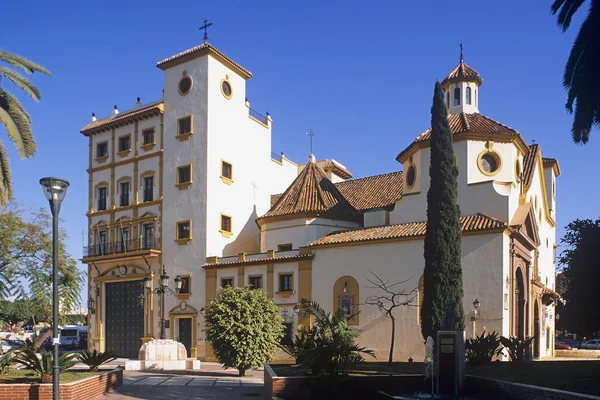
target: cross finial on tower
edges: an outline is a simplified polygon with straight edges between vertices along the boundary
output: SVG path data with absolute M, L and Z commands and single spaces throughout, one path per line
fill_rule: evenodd
M 532 139 L 532 144 L 536 144 L 536 140 L 534 139 Z
M 463 62 L 463 45 L 461 41 L 460 46 L 460 62 Z
M 204 29 L 204 35 L 203 39 L 206 44 L 208 41 L 207 29 L 214 23 L 211 22 L 210 24 L 206 18 L 204 21 L 203 27 L 202 25 L 199 29 L 201 30 Z
M 312 156 L 313 152 L 313 137 L 316 135 L 313 131 L 312 133 L 312 129 L 310 129 L 308 133 L 305 134 L 308 135 L 310 140 L 310 153 Z

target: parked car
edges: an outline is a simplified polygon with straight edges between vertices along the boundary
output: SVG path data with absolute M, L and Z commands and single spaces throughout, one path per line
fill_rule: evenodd
M 591 339 L 582 343 L 581 346 L 582 349 L 589 349 L 600 350 L 600 339 Z
M 570 350 L 572 349 L 570 345 L 566 343 L 556 340 L 555 343 L 555 349 L 560 350 Z
M 581 348 L 581 343 L 578 341 L 573 339 L 561 337 L 557 338 L 556 340 L 559 342 L 569 345 L 571 348 L 572 349 L 577 349 Z

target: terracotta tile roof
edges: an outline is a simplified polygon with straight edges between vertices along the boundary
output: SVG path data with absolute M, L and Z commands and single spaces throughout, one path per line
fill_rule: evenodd
M 281 193 L 279 194 L 272 194 L 270 197 L 270 206 L 272 207 L 277 201 L 282 194 Z
M 467 113 L 462 113 L 458 114 L 449 114 L 448 117 L 450 128 L 453 134 L 457 134 L 467 132 L 515 136 L 519 135 L 518 131 L 481 114 L 477 113 L 465 114 Z M 430 139 L 431 135 L 431 127 L 414 140 L 418 142 Z
M 336 183 L 335 185 L 341 193 L 350 203 L 354 208 L 360 211 L 384 207 L 392 205 L 401 198 L 403 189 L 402 180 L 403 175 L 402 171 L 399 171 L 380 175 L 372 176 Z
M 483 83 L 483 79 L 481 78 L 479 73 L 472 68 L 465 64 L 462 58 L 459 63 L 448 75 L 442 82 L 444 86 L 447 84 L 460 81 L 475 81 L 480 87 Z
M 319 246 L 348 243 L 363 242 L 387 239 L 416 238 L 423 237 L 426 232 L 426 222 L 419 222 L 415 223 L 409 223 L 359 229 L 339 232 L 330 234 L 319 239 L 311 243 L 311 246 Z M 461 224 L 462 232 L 475 232 L 500 229 L 506 228 L 507 224 L 494 218 L 481 214 L 477 214 L 470 216 L 465 216 L 460 218 Z
M 330 169 L 339 176 L 344 179 L 349 179 L 353 176 L 350 171 L 349 171 L 341 164 L 334 160 L 324 159 L 326 160 L 320 160 L 316 162 L 320 167 L 326 171 Z
M 557 159 L 553 158 L 551 158 L 543 157 L 542 160 L 544 165 L 552 165 L 558 162 Z
M 252 77 L 252 73 L 237 63 L 213 46 L 208 43 L 204 43 L 200 45 L 189 49 L 160 61 L 156 65 L 157 67 L 163 70 L 182 62 L 209 54 L 213 55 L 213 56 L 226 64 L 243 77 L 247 79 Z
M 360 220 L 360 215 L 344 197 L 337 188 L 326 176 L 323 170 L 313 161 L 309 161 L 306 166 L 299 174 L 295 180 L 279 198 L 267 213 L 256 220 L 259 221 L 266 218 L 302 213 L 317 214 L 326 217 L 334 217 L 356 220 Z
M 81 129 L 79 132 L 87 136 L 92 131 L 97 129 L 101 131 L 109 128 L 113 126 L 121 126 L 139 119 L 143 119 L 163 113 L 164 107 L 162 102 L 156 102 L 138 109 L 135 109 L 121 113 L 113 117 L 109 117 L 97 120 L 90 123 Z
M 222 267 L 230 267 L 242 265 L 251 265 L 271 263 L 291 262 L 301 260 L 311 259 L 315 256 L 311 253 L 312 254 L 299 254 L 287 256 L 275 257 L 268 257 L 258 258 L 243 260 L 236 260 L 224 262 L 208 263 L 203 264 L 202 268 L 206 269 L 210 269 Z
M 523 183 L 526 187 L 530 186 L 533 180 L 538 154 L 540 150 L 538 144 L 533 144 L 529 146 L 529 150 L 523 158 Z

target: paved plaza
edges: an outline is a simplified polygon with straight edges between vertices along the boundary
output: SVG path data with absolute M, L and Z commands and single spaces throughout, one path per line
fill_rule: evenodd
M 261 399 L 263 395 L 263 370 L 251 371 L 252 376 L 241 378 L 237 376 L 237 371 L 231 369 L 223 370 L 220 364 L 214 363 L 203 363 L 200 371 L 157 371 L 147 372 L 125 371 L 123 385 L 116 390 L 98 397 L 96 399 L 109 399 L 113 400 L 130 399 L 145 399 L 149 400 L 158 399 L 168 400 L 181 399 Z

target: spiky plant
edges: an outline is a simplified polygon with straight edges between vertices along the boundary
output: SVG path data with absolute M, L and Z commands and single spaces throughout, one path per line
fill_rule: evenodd
M 108 362 L 115 360 L 117 357 L 110 352 L 98 352 L 95 348 L 93 351 L 85 350 L 81 352 L 78 356 L 79 361 L 88 366 L 90 372 L 98 372 L 99 366 Z
M 22 346 L 15 350 L 15 355 L 13 359 L 14 363 L 20 364 L 40 375 L 41 383 L 52 383 L 52 374 L 53 354 L 45 349 L 40 349 L 40 357 L 31 349 L 26 346 Z M 64 353 L 59 356 L 58 362 L 60 372 L 63 372 L 75 365 L 77 362 L 77 354 L 73 353 Z
M 47 69 L 27 59 L 0 49 L 0 121 L 5 127 L 10 139 L 14 144 L 21 158 L 29 158 L 33 156 L 36 150 L 36 143 L 31 128 L 31 117 L 16 97 L 3 87 L 5 81 L 9 81 L 24 91 L 37 102 L 41 99 L 40 90 L 16 70 L 21 69 L 28 75 L 38 71 L 50 77 L 51 73 Z M 0 206 L 4 206 L 12 197 L 12 184 L 11 173 L 6 149 L 2 140 L 0 138 Z

